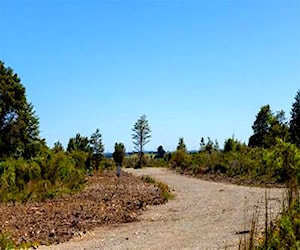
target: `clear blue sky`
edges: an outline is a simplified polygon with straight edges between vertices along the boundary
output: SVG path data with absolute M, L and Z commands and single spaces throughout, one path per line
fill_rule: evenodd
M 89 137 L 98 127 L 102 133 L 106 151 L 112 151 L 115 142 L 123 142 L 128 150 L 132 150 L 131 129 L 138 118 L 144 114 L 148 117 L 152 132 L 151 142 L 146 146 L 146 150 L 155 150 L 161 144 L 168 150 L 175 150 L 179 137 L 184 137 L 188 149 L 198 149 L 201 137 L 210 137 L 218 140 L 222 147 L 225 139 L 233 135 L 240 140 L 247 142 L 252 132 L 251 127 L 257 113 L 262 105 L 269 104 L 274 111 L 283 109 L 288 117 L 295 94 L 300 87 L 300 1 L 188 1 L 171 0 L 127 1 L 65 0 L 0 0 L 0 59 L 20 76 L 27 92 L 28 101 L 32 102 L 40 119 L 41 136 L 45 138 L 49 146 L 59 139 L 66 147 L 69 138 L 74 136 L 77 132 Z

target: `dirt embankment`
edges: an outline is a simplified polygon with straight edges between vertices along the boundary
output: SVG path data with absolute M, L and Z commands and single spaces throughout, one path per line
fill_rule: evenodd
M 103 225 L 121 223 L 134 221 L 141 212 L 147 205 L 151 205 L 164 203 L 164 199 L 160 196 L 160 191 L 152 185 L 146 184 L 139 178 L 124 172 L 121 178 L 117 178 L 115 172 L 107 171 L 88 178 L 88 186 L 80 193 L 38 203 L 33 203 L 10 205 L 0 204 L 0 230 L 10 232 L 17 243 L 22 243 L 27 242 L 43 244 L 55 244 L 64 242 L 76 236 L 83 235 L 89 230 Z

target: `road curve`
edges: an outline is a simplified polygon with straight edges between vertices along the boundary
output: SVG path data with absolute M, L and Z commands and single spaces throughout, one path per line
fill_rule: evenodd
M 249 229 L 249 222 L 254 211 L 258 210 L 262 221 L 264 212 L 265 202 L 265 188 L 260 188 L 239 186 L 230 184 L 210 182 L 177 174 L 167 169 L 161 168 L 147 168 L 138 170 L 128 169 L 125 170 L 136 175 L 150 175 L 156 179 L 168 184 L 177 197 L 164 205 L 150 207 L 140 216 L 138 221 L 131 223 L 113 226 L 106 226 L 98 228 L 81 237 L 74 238 L 68 242 L 57 245 L 46 247 L 41 247 L 40 249 L 131 249 L 238 249 L 238 245 L 241 235 L 236 233 Z M 280 211 L 283 195 L 283 189 L 273 188 L 267 190 L 270 212 L 273 217 Z

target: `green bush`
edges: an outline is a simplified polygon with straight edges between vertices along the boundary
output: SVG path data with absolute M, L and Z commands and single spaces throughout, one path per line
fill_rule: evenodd
M 148 176 L 142 176 L 141 178 L 144 182 L 149 183 L 155 184 L 153 183 L 155 183 L 155 179 L 147 175 Z
M 69 156 L 74 160 L 75 166 L 76 168 L 81 169 L 86 169 L 86 162 L 89 156 L 90 155 L 86 152 L 80 151 L 73 151 L 67 155 Z
M 264 183 L 268 182 L 271 183 L 284 183 L 289 179 L 288 176 L 295 176 L 298 183 L 300 180 L 300 166 L 299 168 L 300 156 L 299 149 L 294 145 L 280 141 L 271 148 L 267 149 L 259 148 L 250 148 L 242 145 L 238 151 L 236 147 L 231 147 L 233 142 L 229 140 L 227 150 L 223 152 L 216 150 L 210 152 L 203 150 L 197 153 L 191 154 L 179 150 L 173 153 L 170 162 L 170 167 L 176 169 L 180 172 L 188 173 L 192 175 L 206 174 L 223 175 L 233 178 L 243 180 L 247 180 Z M 286 161 L 290 163 L 284 165 L 291 167 L 283 167 L 283 162 L 287 162 Z
M 15 168 L 15 161 L 13 160 L 8 160 L 4 162 L 0 162 L 0 181 L 1 193 L 6 191 L 10 191 L 15 188 L 16 179 Z
M 174 194 L 172 194 L 168 185 L 162 182 L 156 180 L 150 176 L 146 175 L 147 176 L 142 176 L 141 178 L 144 182 L 152 184 L 160 190 L 161 194 L 161 195 L 165 201 L 167 201 L 174 198 Z
M 33 160 L 13 159 L 7 159 L 4 161 L 0 162 L 0 201 L 5 202 L 25 202 L 29 200 L 42 200 L 48 198 L 52 198 L 61 193 L 66 192 L 71 192 L 82 188 L 85 182 L 86 169 L 84 164 L 86 155 L 76 152 L 69 155 L 69 154 L 62 152 L 53 153 L 52 151 L 43 156 Z
M 256 249 L 266 250 L 271 249 L 283 249 L 281 250 L 290 249 L 296 249 L 294 250 L 300 249 L 300 199 L 298 199 L 292 203 L 290 207 L 286 210 L 284 210 L 281 216 L 269 229 L 266 237 L 264 237 L 262 241 L 258 242 L 260 243 L 253 242 L 253 244 L 257 245 Z M 249 245 L 247 249 L 250 249 Z M 253 246 L 251 249 L 254 249 Z
M 175 169 L 179 169 L 182 173 L 183 172 L 189 168 L 191 161 L 191 156 L 183 150 L 178 150 L 172 154 L 171 161 L 171 167 Z
M 16 247 L 15 243 L 12 238 L 11 235 L 5 232 L 1 232 L 0 230 L 0 249 L 10 250 L 11 249 L 15 249 Z

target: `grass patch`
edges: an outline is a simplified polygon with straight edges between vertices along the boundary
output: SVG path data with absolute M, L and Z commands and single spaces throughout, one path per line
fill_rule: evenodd
M 12 237 L 9 233 L 0 231 L 0 249 L 4 249 L 6 250 L 15 249 L 16 247 L 15 243 Z
M 160 189 L 161 193 L 161 195 L 165 201 L 171 200 L 175 198 L 175 196 L 171 191 L 168 185 L 162 182 L 156 180 L 152 177 L 147 175 L 146 176 L 142 176 L 141 178 L 144 182 L 152 184 L 159 189 Z

